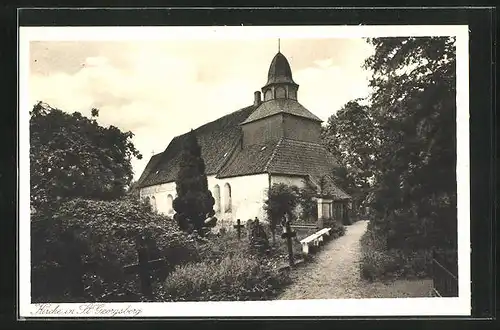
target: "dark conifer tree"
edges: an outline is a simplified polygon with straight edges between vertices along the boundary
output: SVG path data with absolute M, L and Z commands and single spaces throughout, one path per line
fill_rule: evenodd
M 180 166 L 176 181 L 177 198 L 173 202 L 173 206 L 176 213 L 174 217 L 181 229 L 190 232 L 196 230 L 201 236 L 206 232 L 206 228 L 214 226 L 216 220 L 206 223 L 205 220 L 215 215 L 213 208 L 215 201 L 208 187 L 207 177 L 205 171 L 205 164 L 201 154 L 201 147 L 199 146 L 195 132 L 191 130 L 187 137 L 181 153 Z

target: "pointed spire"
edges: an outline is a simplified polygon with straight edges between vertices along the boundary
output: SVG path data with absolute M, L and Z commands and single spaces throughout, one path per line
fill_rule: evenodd
M 280 38 L 278 38 L 278 53 L 280 53 Z

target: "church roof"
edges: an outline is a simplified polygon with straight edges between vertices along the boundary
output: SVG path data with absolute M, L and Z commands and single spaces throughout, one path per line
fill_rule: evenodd
M 313 174 L 320 176 L 329 174 L 334 167 L 338 165 L 337 161 L 321 144 L 294 140 L 283 138 L 278 141 L 274 141 L 263 145 L 248 146 L 243 149 L 239 148 L 235 152 L 233 156 L 217 175 L 218 178 L 222 178 L 229 177 L 262 173 L 295 175 L 302 176 Z
M 274 115 L 280 113 L 287 113 L 293 115 L 310 119 L 315 121 L 322 122 L 322 120 L 308 110 L 297 101 L 292 99 L 271 99 L 271 100 L 263 102 L 242 124 L 248 123 L 254 121 Z
M 162 154 L 163 153 L 161 153 L 153 155 L 147 164 L 140 177 L 137 182 L 139 188 L 141 185 L 151 172 L 156 166 L 161 158 Z
M 337 200 L 344 200 L 351 199 L 351 196 L 348 194 L 335 184 L 335 182 L 331 175 L 326 175 L 322 177 L 315 175 L 310 175 L 309 178 L 313 183 L 319 186 L 321 182 L 324 185 L 321 188 L 321 195 L 328 196 L 332 197 Z
M 278 52 L 273 59 L 270 66 L 268 73 L 268 80 L 266 85 L 277 83 L 286 83 L 297 84 L 293 80 L 292 76 L 292 72 L 288 61 L 284 55 L 280 52 Z
M 283 173 L 295 175 L 301 175 L 314 174 L 320 176 L 330 174 L 334 167 L 338 166 L 338 161 L 328 152 L 324 146 L 318 143 L 314 143 L 287 139 L 283 139 L 276 145 L 275 153 L 272 159 L 267 166 L 268 173 Z
M 252 145 L 241 148 L 242 131 L 239 123 L 251 114 L 255 107 L 249 106 L 200 127 L 195 130 L 205 164 L 207 175 L 214 175 L 218 178 L 224 178 L 265 173 L 308 177 L 317 185 L 323 176 L 325 183 L 322 193 L 340 199 L 351 198 L 346 193 L 336 186 L 330 174 L 338 162 L 332 154 L 321 144 L 283 138 L 277 141 L 271 141 L 264 144 Z M 174 138 L 163 153 L 152 156 L 137 184 L 140 188 L 175 181 L 179 166 L 180 156 L 183 143 L 187 137 L 187 133 Z
M 198 141 L 205 164 L 207 175 L 211 175 L 216 174 L 229 158 L 236 145 L 239 144 L 242 134 L 239 124 L 246 119 L 255 108 L 253 105 L 244 108 L 206 124 L 194 130 Z M 179 166 L 180 156 L 183 144 L 187 137 L 187 133 L 176 137 L 172 140 L 163 153 L 153 156 L 146 167 L 147 171 L 141 175 L 141 179 L 138 183 L 140 187 L 144 187 L 168 182 L 175 181 Z
M 321 193 L 339 200 L 348 199 L 351 197 L 336 185 L 331 175 L 333 169 L 339 164 L 337 160 L 323 145 L 316 143 L 293 140 L 284 138 L 279 140 L 260 145 L 256 145 L 245 147 L 244 149 L 238 148 L 228 162 L 217 175 L 219 179 L 230 177 L 265 173 L 308 177 L 314 184 L 319 185 L 321 181 L 323 185 Z

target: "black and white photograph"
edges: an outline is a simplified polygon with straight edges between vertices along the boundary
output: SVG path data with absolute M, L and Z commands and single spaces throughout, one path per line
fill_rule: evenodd
M 470 269 L 468 145 L 468 69 L 467 26 L 402 26 L 73 27 L 20 27 L 20 149 L 21 205 L 29 205 L 20 215 L 20 301 L 22 316 L 113 317 L 156 316 L 217 316 L 468 315 L 470 311 Z

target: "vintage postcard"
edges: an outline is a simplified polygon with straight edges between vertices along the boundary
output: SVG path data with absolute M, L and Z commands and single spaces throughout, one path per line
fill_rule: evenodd
M 468 80 L 468 26 L 399 26 L 75 27 L 20 27 L 19 38 L 20 206 L 19 230 L 19 300 L 21 317 L 249 317 L 470 315 L 469 137 Z

